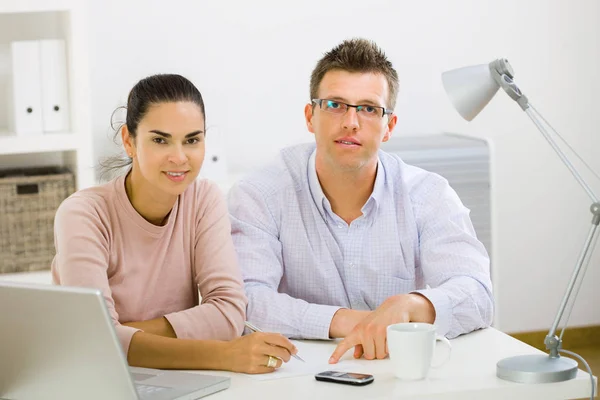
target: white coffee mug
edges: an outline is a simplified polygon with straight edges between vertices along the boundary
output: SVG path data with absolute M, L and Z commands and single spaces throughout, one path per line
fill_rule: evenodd
M 445 337 L 436 335 L 435 325 L 427 323 L 398 323 L 387 326 L 387 342 L 389 354 L 393 367 L 393 371 L 396 377 L 405 380 L 418 380 L 426 378 L 431 367 L 439 367 L 449 359 L 451 351 L 451 344 Z M 442 361 L 432 365 L 433 357 L 436 341 L 440 341 L 447 346 L 447 355 Z

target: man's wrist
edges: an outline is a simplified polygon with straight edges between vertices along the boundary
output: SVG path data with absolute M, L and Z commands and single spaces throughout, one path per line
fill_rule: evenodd
M 336 311 L 332 318 L 330 325 L 329 332 L 329 338 L 339 338 L 345 336 L 343 333 L 344 330 L 343 325 L 345 321 L 345 312 L 349 310 L 342 308 Z
M 407 295 L 410 299 L 411 304 L 410 309 L 410 322 L 418 322 L 435 323 L 436 312 L 433 305 L 429 299 L 423 295 L 419 293 L 410 293 Z
M 353 310 L 351 309 L 341 308 L 333 316 L 329 331 L 330 338 L 342 338 L 348 335 L 360 321 L 368 315 L 370 311 Z

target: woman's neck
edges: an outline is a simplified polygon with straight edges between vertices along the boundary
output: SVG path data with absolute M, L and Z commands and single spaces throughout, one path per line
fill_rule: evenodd
M 136 211 L 145 219 L 149 222 L 155 225 L 160 226 L 164 225 L 177 199 L 177 196 L 166 194 L 152 188 L 146 179 L 138 172 L 136 168 L 132 168 L 131 172 L 125 177 L 125 189 L 130 202 Z

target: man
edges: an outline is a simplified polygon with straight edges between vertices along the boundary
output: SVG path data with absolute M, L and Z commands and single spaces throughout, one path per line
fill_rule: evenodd
M 314 134 L 316 144 L 305 144 L 283 149 L 274 163 L 239 182 L 230 192 L 229 201 L 233 235 L 249 300 L 247 318 L 261 328 L 297 338 L 343 338 L 329 361 L 335 364 L 345 352 L 353 347 L 355 358 L 380 359 L 387 356 L 386 326 L 400 322 L 435 322 L 438 333 L 451 337 L 489 326 L 492 320 L 493 306 L 488 257 L 484 247 L 476 238 L 468 212 L 444 178 L 404 163 L 399 157 L 380 151 L 380 144 L 389 140 L 398 118 L 393 112 L 398 89 L 398 76 L 391 63 L 375 43 L 362 39 L 346 40 L 323 56 L 311 74 L 310 99 L 304 110 L 308 130 Z

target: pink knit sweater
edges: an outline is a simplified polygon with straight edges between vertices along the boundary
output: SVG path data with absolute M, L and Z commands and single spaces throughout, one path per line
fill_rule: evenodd
M 247 302 L 230 233 L 230 223 L 225 201 L 216 185 L 206 180 L 196 180 L 177 200 L 164 226 L 156 226 L 145 220 L 133 207 L 126 194 L 123 175 L 106 184 L 77 192 L 63 202 L 55 215 L 55 244 L 57 253 L 52 264 L 53 282 L 60 285 L 91 287 L 102 290 L 118 336 L 126 355 L 132 338 L 137 329 L 120 325 L 126 322 L 147 320 L 165 316 L 172 326 L 178 338 L 228 340 L 240 335 L 243 330 Z M 199 306 L 198 287 L 202 296 Z

